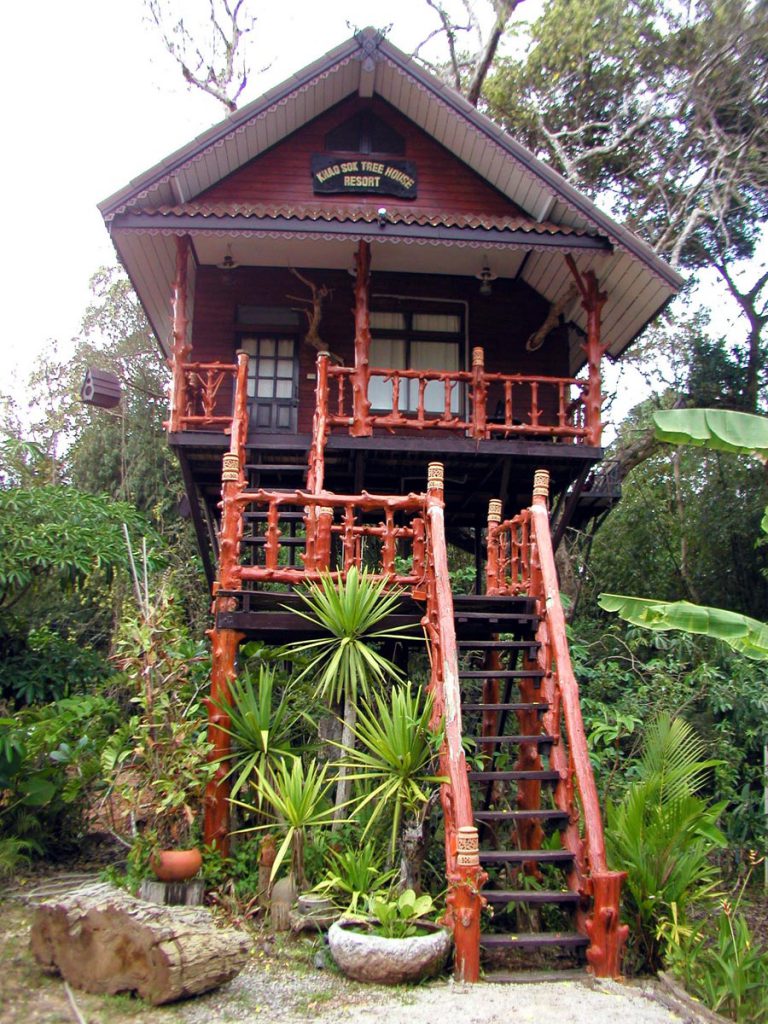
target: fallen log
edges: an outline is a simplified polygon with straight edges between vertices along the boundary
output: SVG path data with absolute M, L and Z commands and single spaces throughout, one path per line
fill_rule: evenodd
M 100 883 L 83 887 L 45 902 L 37 908 L 32 924 L 30 944 L 33 954 L 44 968 L 57 970 L 70 985 L 92 993 L 107 994 L 134 992 L 154 1005 L 164 1004 L 211 990 L 232 979 L 245 965 L 250 944 L 248 936 L 237 930 L 216 928 L 209 912 L 203 908 L 159 906 L 139 900 L 107 884 Z

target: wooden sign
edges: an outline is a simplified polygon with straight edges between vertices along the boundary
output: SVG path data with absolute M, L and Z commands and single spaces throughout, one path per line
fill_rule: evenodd
M 311 167 L 314 193 L 379 194 L 394 195 L 404 198 L 412 199 L 417 197 L 417 176 L 415 163 L 405 160 L 381 160 L 365 155 L 347 159 L 341 159 L 325 154 L 312 156 Z

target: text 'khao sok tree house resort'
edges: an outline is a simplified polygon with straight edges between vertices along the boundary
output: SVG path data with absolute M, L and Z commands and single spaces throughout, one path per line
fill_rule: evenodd
M 476 981 L 482 951 L 509 944 L 579 948 L 595 975 L 618 975 L 626 930 L 619 921 L 621 874 L 607 868 L 601 817 L 566 639 L 553 554 L 566 528 L 598 513 L 606 501 L 601 486 L 601 360 L 619 357 L 680 288 L 680 278 L 648 248 L 460 97 L 371 29 L 365 30 L 178 151 L 100 205 L 105 222 L 172 370 L 168 439 L 180 463 L 213 600 L 213 698 L 225 698 L 245 639 L 280 644 L 313 628 L 288 610 L 303 583 L 359 567 L 403 590 L 394 621 L 422 625 L 428 642 L 434 717 L 445 726 L 440 762 L 448 915 L 455 937 L 457 974 Z M 520 903 L 558 905 L 571 913 L 571 930 L 513 935 L 503 916 Z M 229 829 L 228 789 L 223 766 L 206 795 L 205 841 L 226 848 Z M 448 565 L 451 546 L 468 553 L 476 575 L 471 593 L 452 593 Z M 536 879 L 542 864 L 559 867 L 563 882 L 552 889 L 504 881 L 525 874 Z M 226 715 L 212 703 L 209 735 L 220 755 L 229 750 Z M 476 739 L 482 771 L 465 761 L 463 737 Z M 480 923 L 483 901 L 497 909 L 491 930 Z M 561 835 L 558 849 L 543 840 L 555 830 Z

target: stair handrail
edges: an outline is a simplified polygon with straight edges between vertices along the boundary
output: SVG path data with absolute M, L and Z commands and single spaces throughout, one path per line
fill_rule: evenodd
M 570 658 L 564 613 L 561 600 L 548 514 L 549 473 L 540 469 L 535 475 L 532 505 L 529 510 L 531 530 L 531 596 L 536 599 L 540 623 L 537 637 L 540 641 L 540 656 L 553 703 L 551 732 L 559 735 L 559 714 L 562 710 L 568 749 L 567 759 L 562 747 L 556 744 L 552 752 L 552 762 L 565 784 L 570 821 L 564 835 L 564 842 L 574 855 L 576 876 L 582 894 L 593 898 L 592 912 L 582 916 L 583 928 L 590 940 L 587 957 L 591 970 L 598 977 L 618 977 L 621 972 L 621 955 L 630 929 L 620 923 L 619 912 L 621 885 L 627 873 L 608 869 L 600 804 L 590 759 L 579 698 L 579 689 Z M 577 822 L 577 811 L 572 792 L 574 779 L 581 804 L 584 826 L 584 839 L 580 837 Z M 507 524 L 501 522 L 496 530 L 489 530 L 489 562 L 492 547 Z
M 430 463 L 428 471 L 427 507 L 427 607 L 422 623 L 428 638 L 431 660 L 431 678 L 428 690 L 433 696 L 432 727 L 443 726 L 443 740 L 439 755 L 440 773 L 449 780 L 441 785 L 440 793 L 444 816 L 446 865 L 448 888 L 446 921 L 454 930 L 456 978 L 471 982 L 479 980 L 480 914 L 485 901 L 480 891 L 487 876 L 480 866 L 478 836 L 474 821 L 467 766 L 462 741 L 461 703 L 458 657 L 444 520 L 443 467 L 441 463 Z
M 230 782 L 228 776 L 231 751 L 230 720 L 226 707 L 231 698 L 231 686 L 235 676 L 235 661 L 238 645 L 245 635 L 233 629 L 221 629 L 215 624 L 207 633 L 211 642 L 213 656 L 210 696 L 205 702 L 208 714 L 207 738 L 211 746 L 209 761 L 216 765 L 215 773 L 206 785 L 204 835 L 205 846 L 218 848 L 225 857 L 228 852 Z M 218 577 L 213 586 L 214 623 L 218 621 L 218 614 L 235 609 L 232 596 L 219 596 L 219 592 L 239 588 L 237 573 L 240 546 L 243 534 L 243 521 L 236 495 L 244 487 L 248 420 L 247 396 L 248 354 L 240 350 L 237 354 L 233 413 L 230 430 L 230 445 L 222 460 L 222 493 Z

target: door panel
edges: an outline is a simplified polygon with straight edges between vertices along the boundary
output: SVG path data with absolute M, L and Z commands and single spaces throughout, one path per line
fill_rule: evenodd
M 296 339 L 266 335 L 249 337 L 242 340 L 242 348 L 249 353 L 248 392 L 251 425 L 267 432 L 274 431 L 296 432 L 297 427 L 298 385 L 298 356 Z

